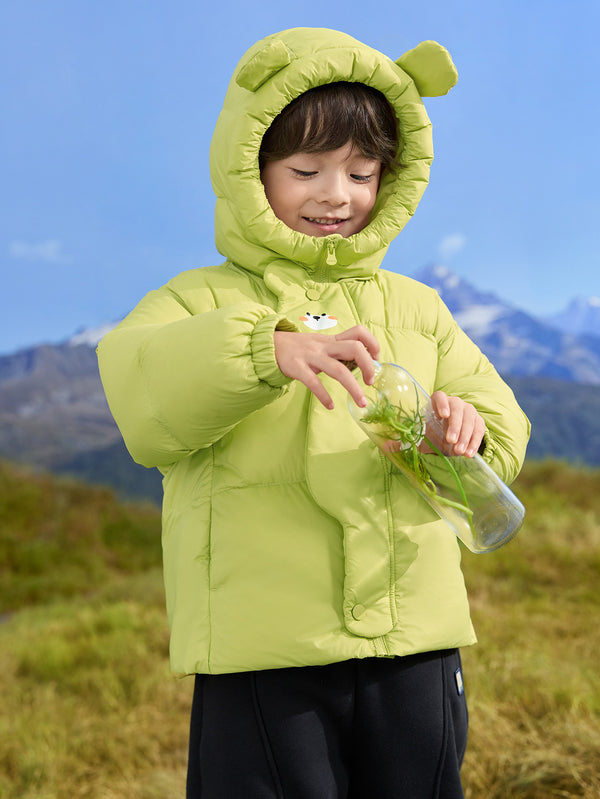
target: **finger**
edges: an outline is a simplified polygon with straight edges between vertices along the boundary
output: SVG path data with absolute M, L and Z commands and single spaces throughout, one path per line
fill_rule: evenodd
M 485 423 L 482 417 L 478 415 L 472 435 L 466 449 L 465 454 L 467 457 L 471 458 L 478 452 L 484 437 L 486 428 Z
M 348 393 L 352 398 L 356 405 L 360 407 L 365 407 L 368 403 L 363 390 L 359 383 L 345 365 L 338 360 L 331 358 L 321 365 L 320 371 L 337 381 Z
M 362 342 L 355 339 L 340 340 L 336 338 L 330 338 L 323 351 L 331 358 L 344 362 L 351 367 L 354 366 L 360 368 L 363 378 L 373 378 L 375 373 L 375 364 L 371 356 Z
M 363 380 L 366 385 L 373 385 L 375 377 L 375 362 L 365 347 L 357 342 L 347 342 L 352 344 L 353 353 L 353 357 L 349 359 L 345 357 L 338 357 L 337 360 L 341 363 L 351 372 L 357 368 L 360 370 Z
M 321 381 L 316 375 L 323 373 L 327 375 L 341 384 L 359 407 L 365 407 L 368 403 L 361 386 L 345 365 L 336 358 L 326 353 L 319 353 L 310 358 L 308 365 L 298 369 L 295 376 L 310 389 L 326 408 L 333 409 L 334 403 Z
M 436 391 L 431 396 L 431 400 L 432 408 L 436 416 L 441 419 L 447 419 L 450 415 L 450 405 L 448 396 L 442 391 Z
M 445 439 L 447 443 L 454 445 L 458 445 L 463 428 L 465 403 L 457 397 L 448 398 L 449 413 L 446 418 L 447 418 Z M 468 439 L 469 441 L 472 433 L 472 427 L 468 429 Z M 465 442 L 463 440 L 460 445 L 464 447 Z M 458 446 L 454 446 L 455 452 Z
M 377 360 L 380 354 L 380 346 L 376 337 L 367 329 L 361 325 L 356 326 L 334 336 L 338 341 L 345 340 L 353 340 L 360 341 L 364 346 L 372 359 Z
M 359 339 L 363 344 L 373 360 L 378 360 L 380 355 L 380 346 L 376 337 L 364 327 L 360 326 L 359 329 Z
M 355 364 L 360 369 L 365 385 L 372 385 L 375 378 L 375 361 L 367 349 L 365 345 L 361 343 L 360 348 L 355 358 Z
M 315 396 L 319 400 L 323 406 L 329 410 L 333 410 L 334 406 L 334 402 L 316 373 L 310 367 L 297 372 L 296 378 L 306 386 Z
M 457 440 L 454 446 L 455 453 L 459 455 L 465 454 L 471 445 L 471 441 L 479 424 L 480 417 L 473 405 L 461 401 L 462 421 Z M 457 402 L 455 407 L 459 407 Z

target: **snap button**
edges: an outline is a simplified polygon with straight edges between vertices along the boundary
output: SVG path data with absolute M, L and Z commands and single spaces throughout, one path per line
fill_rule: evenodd
M 366 610 L 365 606 L 361 604 L 357 604 L 352 608 L 351 613 L 355 620 L 359 620 L 362 616 Z
M 310 288 L 306 290 L 306 296 L 309 300 L 313 300 L 314 301 L 319 299 L 321 295 L 321 294 L 320 290 L 312 288 Z

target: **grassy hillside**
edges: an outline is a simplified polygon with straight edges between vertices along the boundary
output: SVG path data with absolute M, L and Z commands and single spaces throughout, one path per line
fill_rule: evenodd
M 463 652 L 471 717 L 471 735 L 464 773 L 470 796 L 476 799 L 600 797 L 600 685 L 597 656 L 600 646 L 600 631 L 597 624 L 600 602 L 600 471 L 579 470 L 554 463 L 527 464 L 514 489 L 528 508 L 525 524 L 515 541 L 493 554 L 478 556 L 465 552 L 463 562 L 479 644 Z
M 597 385 L 586 385 L 539 377 L 509 377 L 505 378 L 514 391 L 518 401 L 532 423 L 532 433 L 528 448 L 528 457 L 535 459 L 552 458 L 600 468 L 600 393 Z
M 113 580 L 160 564 L 160 520 L 157 508 L 153 506 L 130 506 L 118 503 L 110 489 L 93 489 L 73 482 L 42 475 L 34 475 L 0 462 L 0 613 L 15 610 L 31 604 L 90 593 Z
M 0 599 L 3 612 L 0 628 L 0 694 L 4 699 L 0 725 L 0 797 L 11 799 L 179 799 L 184 795 L 188 718 L 192 681 L 171 678 L 168 668 L 168 641 L 160 566 L 158 512 L 152 507 L 120 505 L 110 492 L 31 475 L 0 464 Z M 463 775 L 468 799 L 550 799 L 600 796 L 600 696 L 597 661 L 600 642 L 597 620 L 600 601 L 600 472 L 573 469 L 557 463 L 528 464 L 514 489 L 528 508 L 525 526 L 513 543 L 493 554 L 477 556 L 465 551 L 463 562 L 480 644 L 462 651 L 471 722 L 470 739 Z

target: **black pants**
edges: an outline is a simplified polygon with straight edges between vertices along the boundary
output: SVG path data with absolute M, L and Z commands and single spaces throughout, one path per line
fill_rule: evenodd
M 372 658 L 346 661 L 330 665 L 221 675 L 197 675 L 192 709 L 187 791 L 187 799 L 463 799 L 459 772 L 466 746 L 467 716 L 458 649 L 399 658 Z

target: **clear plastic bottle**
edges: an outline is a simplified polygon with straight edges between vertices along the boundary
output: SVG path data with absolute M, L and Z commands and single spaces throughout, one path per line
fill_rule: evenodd
M 443 443 L 444 436 L 443 423 L 433 412 L 429 395 L 406 370 L 394 364 L 377 362 L 374 386 L 365 386 L 365 395 L 369 401 L 367 408 L 360 408 L 350 399 L 348 404 L 353 418 L 379 448 L 403 473 L 435 511 L 452 529 L 469 550 L 475 553 L 491 552 L 510 541 L 517 533 L 522 524 L 525 512 L 524 506 L 478 454 L 471 458 L 447 453 L 449 445 Z

